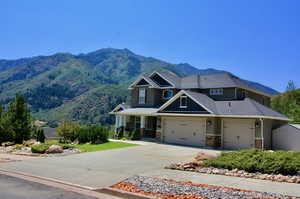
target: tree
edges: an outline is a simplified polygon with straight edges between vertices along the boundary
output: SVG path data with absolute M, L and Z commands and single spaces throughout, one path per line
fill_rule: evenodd
M 45 139 L 44 130 L 42 128 L 38 128 L 36 131 L 36 140 L 42 143 L 46 142 L 45 141 Z
M 289 80 L 286 90 L 287 91 L 292 91 L 296 90 L 297 87 L 296 86 L 294 82 L 295 81 Z
M 78 122 L 66 121 L 62 121 L 59 127 L 58 127 L 56 132 L 58 136 L 60 136 L 64 139 L 61 141 L 65 142 L 69 142 L 69 141 L 73 142 L 76 139 L 78 131 L 79 131 L 80 127 L 80 126 Z
M 16 95 L 15 101 L 10 104 L 8 112 L 8 116 L 12 125 L 12 129 L 14 133 L 14 139 L 15 143 L 19 143 L 19 144 L 23 143 L 24 140 L 26 140 L 30 139 L 31 134 L 32 130 L 31 119 L 30 112 L 25 101 L 23 97 L 19 95 Z

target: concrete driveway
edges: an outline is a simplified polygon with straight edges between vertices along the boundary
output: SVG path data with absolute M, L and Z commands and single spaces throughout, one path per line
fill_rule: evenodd
M 0 168 L 27 173 L 43 177 L 52 178 L 59 180 L 90 187 L 95 188 L 103 187 L 111 185 L 133 175 L 139 175 L 155 173 L 156 175 L 164 172 L 163 167 L 171 163 L 190 160 L 200 151 L 206 151 L 209 153 L 215 153 L 219 151 L 195 148 L 162 144 L 155 143 L 151 143 L 146 145 L 126 148 L 116 149 L 105 151 L 94 152 L 72 155 L 61 157 L 53 157 L 33 159 L 16 162 L 0 164 Z

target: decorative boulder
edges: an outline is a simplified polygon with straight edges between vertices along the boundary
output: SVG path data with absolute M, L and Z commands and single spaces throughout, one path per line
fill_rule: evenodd
M 63 147 L 61 146 L 55 145 L 51 145 L 46 151 L 46 153 L 62 153 L 63 151 Z

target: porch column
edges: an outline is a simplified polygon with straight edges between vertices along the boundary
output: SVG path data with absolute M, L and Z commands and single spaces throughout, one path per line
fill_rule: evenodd
M 264 149 L 264 121 L 261 117 L 260 119 L 261 123 L 261 146 L 262 144 L 261 148 Z
M 146 120 L 145 116 L 141 116 L 140 129 L 140 133 L 142 138 L 143 137 L 145 128 L 145 118 Z

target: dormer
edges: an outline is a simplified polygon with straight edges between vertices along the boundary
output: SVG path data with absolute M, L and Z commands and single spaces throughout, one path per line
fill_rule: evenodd
M 129 89 L 133 89 L 135 87 L 144 87 L 155 88 L 159 88 L 160 86 L 156 84 L 153 80 L 148 77 L 141 75 L 143 76 L 141 76 L 129 86 Z

